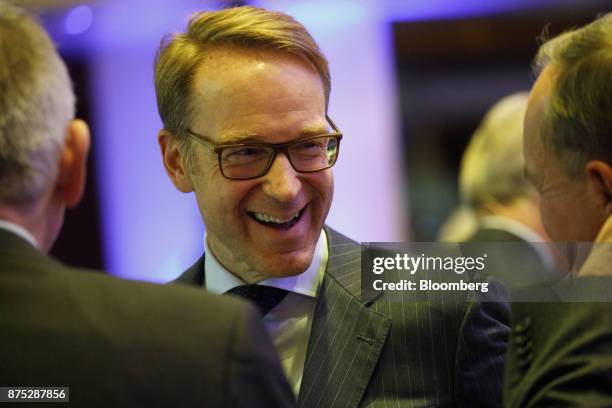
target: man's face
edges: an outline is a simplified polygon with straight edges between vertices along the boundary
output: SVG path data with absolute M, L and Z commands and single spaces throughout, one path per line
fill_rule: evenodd
M 285 154 L 278 154 L 267 174 L 253 180 L 231 180 L 224 178 L 220 171 L 216 154 L 196 143 L 191 143 L 195 153 L 195 170 L 189 175 L 207 231 L 207 241 L 213 253 L 226 268 L 249 283 L 272 277 L 289 276 L 301 273 L 310 265 L 318 238 L 331 204 L 333 193 L 333 181 L 331 169 L 309 174 L 295 172 Z M 199 68 L 193 88 L 193 113 L 190 129 L 217 144 L 249 142 L 281 143 L 331 131 L 326 118 L 324 92 L 322 82 L 314 69 L 303 60 L 264 51 L 216 50 Z M 270 222 L 270 217 L 281 223 Z
M 541 134 L 542 124 L 550 90 L 556 74 L 554 66 L 549 66 L 541 74 L 536 82 L 530 95 L 525 118 L 524 135 L 524 144 L 525 166 L 527 178 L 533 183 L 540 195 L 540 210 L 544 227 L 553 242 L 574 241 L 582 241 L 586 242 L 594 240 L 603 222 L 600 212 L 597 207 L 595 194 L 589 187 L 585 173 L 574 179 L 566 175 L 554 154 L 546 149 L 541 140 Z

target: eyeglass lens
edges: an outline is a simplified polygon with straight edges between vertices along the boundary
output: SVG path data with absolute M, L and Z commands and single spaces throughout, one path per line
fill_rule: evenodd
M 270 146 L 248 145 L 244 146 L 224 148 L 221 154 L 221 167 L 225 176 L 231 178 L 253 178 L 261 176 L 266 172 L 275 153 L 275 148 Z M 318 138 L 306 139 L 290 145 L 287 149 L 290 162 L 296 171 L 305 172 L 311 172 L 325 169 L 332 166 L 335 162 L 338 150 L 338 139 L 333 136 L 323 136 Z

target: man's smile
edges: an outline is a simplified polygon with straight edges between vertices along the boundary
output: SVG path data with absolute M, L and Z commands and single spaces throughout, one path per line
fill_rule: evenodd
M 249 216 L 256 221 L 261 224 L 265 226 L 277 229 L 290 229 L 300 221 L 306 207 L 304 207 L 292 216 L 288 217 L 276 217 L 265 213 L 259 212 L 248 212 Z

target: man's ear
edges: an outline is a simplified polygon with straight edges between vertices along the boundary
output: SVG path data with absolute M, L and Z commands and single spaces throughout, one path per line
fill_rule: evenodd
M 56 184 L 56 193 L 61 201 L 65 203 L 67 207 L 75 207 L 80 201 L 83 195 L 85 189 L 87 160 L 90 148 L 91 140 L 90 131 L 88 126 L 84 121 L 77 119 L 73 119 L 69 124 L 67 129 L 65 142 L 59 163 L 59 172 Z
M 608 163 L 598 160 L 591 160 L 585 167 L 590 184 L 597 197 L 599 203 L 607 216 L 612 215 L 612 168 Z
M 164 167 L 169 177 L 176 188 L 180 191 L 186 193 L 194 191 L 191 178 L 185 164 L 185 158 L 182 153 L 178 143 L 175 137 L 171 133 L 164 129 L 162 129 L 158 134 L 158 139 Z

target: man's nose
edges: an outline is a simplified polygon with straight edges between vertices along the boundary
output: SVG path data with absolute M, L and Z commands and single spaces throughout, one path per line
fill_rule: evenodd
M 264 177 L 263 192 L 269 196 L 280 202 L 287 203 L 291 202 L 299 194 L 301 187 L 301 181 L 298 177 L 297 173 L 292 166 L 287 156 L 280 152 L 275 158 L 268 172 Z

